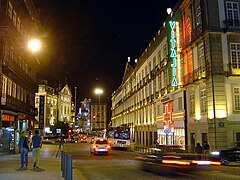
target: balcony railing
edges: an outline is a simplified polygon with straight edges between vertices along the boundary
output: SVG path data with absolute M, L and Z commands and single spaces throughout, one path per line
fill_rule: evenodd
M 25 103 L 9 95 L 6 95 L 6 104 L 2 105 L 2 108 L 5 109 L 9 109 L 21 112 L 28 114 L 32 116 L 36 116 L 38 113 L 36 108 L 28 103 Z
M 193 83 L 193 72 L 192 72 L 188 73 L 188 74 L 183 76 L 182 79 L 182 84 L 185 85 L 192 83 Z

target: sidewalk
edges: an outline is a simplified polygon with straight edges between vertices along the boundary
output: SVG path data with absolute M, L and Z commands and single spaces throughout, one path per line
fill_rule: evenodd
M 43 147 L 41 148 L 40 159 L 39 168 L 35 170 L 33 170 L 32 156 L 32 152 L 29 152 L 28 157 L 29 155 L 29 160 L 28 167 L 20 168 L 20 154 L 0 155 L 0 179 L 3 180 L 17 179 L 20 180 L 65 180 L 62 176 L 61 167 L 61 162 L 60 153 L 62 152 L 59 152 L 59 156 L 58 155 L 57 159 L 55 155 L 52 158 L 52 154 L 55 152 L 56 155 L 56 153 L 58 149 L 55 145 L 51 145 L 43 144 Z M 72 175 L 73 179 L 78 179 L 74 173 L 74 171 Z

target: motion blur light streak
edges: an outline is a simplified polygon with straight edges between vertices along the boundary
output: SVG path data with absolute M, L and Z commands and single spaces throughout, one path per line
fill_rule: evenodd
M 190 165 L 190 162 L 178 160 L 162 160 L 162 163 L 171 164 L 185 165 Z

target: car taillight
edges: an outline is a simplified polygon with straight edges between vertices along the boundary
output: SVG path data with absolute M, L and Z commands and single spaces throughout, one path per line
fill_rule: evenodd
M 111 147 L 110 145 L 106 145 L 106 146 L 109 150 Z
M 97 145 L 93 145 L 93 148 L 97 148 L 98 146 Z
M 191 164 L 187 161 L 179 160 L 162 160 L 162 163 L 168 164 L 172 164 L 185 165 L 189 165 Z

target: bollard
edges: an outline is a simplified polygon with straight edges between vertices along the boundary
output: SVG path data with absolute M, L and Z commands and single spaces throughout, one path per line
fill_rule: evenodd
M 63 159 L 64 153 L 65 152 L 61 151 L 61 171 L 63 171 Z
M 67 180 L 72 180 L 72 155 L 69 155 L 68 153 L 67 158 Z
M 65 173 L 66 175 L 65 170 L 65 165 L 66 159 L 65 158 L 65 154 L 66 153 L 62 152 L 62 158 L 61 156 L 62 160 L 62 167 L 61 165 L 62 169 L 62 177 L 65 177 Z
M 67 155 L 68 154 L 64 153 L 64 179 L 67 180 Z

